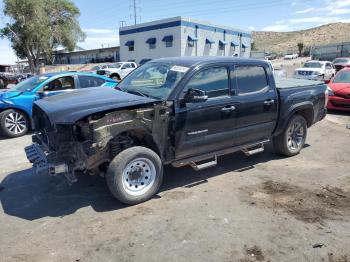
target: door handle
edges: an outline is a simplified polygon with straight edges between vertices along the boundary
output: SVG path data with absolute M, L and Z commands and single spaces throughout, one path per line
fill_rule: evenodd
M 275 101 L 273 99 L 269 99 L 264 101 L 264 105 L 268 105 L 267 106 L 274 104 Z
M 230 106 L 224 107 L 220 110 L 223 112 L 227 112 L 225 113 L 231 112 L 237 109 L 236 108 L 236 107 L 232 105 Z

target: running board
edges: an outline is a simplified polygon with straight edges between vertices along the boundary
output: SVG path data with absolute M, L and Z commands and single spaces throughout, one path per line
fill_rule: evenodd
M 242 149 L 242 152 L 247 156 L 249 156 L 260 153 L 264 151 L 264 145 L 263 143 L 255 147 L 247 148 Z
M 212 152 L 197 156 L 195 156 L 183 159 L 179 159 L 172 162 L 169 162 L 175 167 L 180 167 L 188 165 L 192 166 L 195 170 L 198 170 L 198 167 L 202 169 L 214 166 L 217 164 L 217 157 L 223 155 L 239 151 L 247 152 L 251 155 L 254 153 L 258 153 L 264 151 L 264 149 L 263 145 L 269 142 L 270 141 L 269 139 L 265 139 L 260 141 L 256 143 L 247 144 L 242 146 L 233 147 L 220 150 Z M 195 164 L 202 161 L 207 161 L 209 162 L 207 162 L 203 164 Z M 212 161 L 207 160 L 214 158 L 216 159 Z
M 194 163 L 196 162 L 191 162 L 190 165 L 195 171 L 199 171 L 204 169 L 212 167 L 217 165 L 217 157 L 215 154 L 214 159 L 214 160 L 200 164 Z

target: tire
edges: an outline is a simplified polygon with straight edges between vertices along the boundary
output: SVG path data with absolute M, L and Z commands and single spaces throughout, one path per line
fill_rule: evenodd
M 283 132 L 279 135 L 273 138 L 273 142 L 275 151 L 279 154 L 290 157 L 298 154 L 304 146 L 307 135 L 307 123 L 304 117 L 300 115 L 294 115 L 290 120 L 287 125 Z
M 9 138 L 13 138 L 22 136 L 27 133 L 27 132 L 29 128 L 29 120 L 26 115 L 22 112 L 14 109 L 7 109 L 9 110 L 5 110 L 0 113 L 0 133 L 4 136 Z
M 120 81 L 121 79 L 119 75 L 113 75 L 112 74 L 111 79 L 115 80 Z
M 107 185 L 113 196 L 123 203 L 131 205 L 137 204 L 148 200 L 154 196 L 158 191 L 163 179 L 163 166 L 160 158 L 155 152 L 145 147 L 135 146 L 124 150 L 115 157 L 110 164 L 107 171 L 106 178 Z

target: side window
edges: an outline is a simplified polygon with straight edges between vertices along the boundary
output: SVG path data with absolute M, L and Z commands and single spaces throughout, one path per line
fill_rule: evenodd
M 236 66 L 235 69 L 235 73 L 236 83 L 237 89 L 240 95 L 248 94 L 252 94 L 260 92 L 268 88 L 267 76 L 266 75 L 264 68 L 260 66 L 251 66 L 247 65 L 249 66 Z
M 131 68 L 135 68 L 136 67 L 134 63 L 132 63 L 130 64 Z
M 226 67 L 214 67 L 212 68 L 204 69 L 192 77 L 188 83 L 186 88 L 198 89 L 206 92 L 209 98 L 224 96 L 229 95 L 229 85 L 228 72 Z
M 326 69 L 332 69 L 332 67 L 330 63 L 326 63 Z
M 74 78 L 71 76 L 64 76 L 66 77 L 61 77 L 54 80 L 49 83 L 45 86 L 43 91 L 57 91 L 70 89 L 74 89 L 75 87 L 74 82 Z
M 102 79 L 97 77 L 89 76 L 84 76 L 80 75 L 78 76 L 80 88 L 96 87 L 99 86 L 103 85 L 106 82 Z
M 130 63 L 125 63 L 124 65 L 123 63 L 122 69 L 127 69 L 131 67 Z

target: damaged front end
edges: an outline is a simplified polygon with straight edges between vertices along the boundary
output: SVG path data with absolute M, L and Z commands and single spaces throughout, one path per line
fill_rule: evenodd
M 33 144 L 25 148 L 25 150 L 28 160 L 33 164 L 36 174 L 63 175 L 67 178 L 69 183 L 77 182 L 76 175 L 79 172 L 91 174 L 100 174 L 104 172 L 109 163 L 118 153 L 127 148 L 135 145 L 148 144 L 164 156 L 166 154 L 164 148 L 167 143 L 167 128 L 169 120 L 168 107 L 162 104 L 153 104 L 145 105 L 140 108 L 129 109 L 97 113 L 90 115 L 72 124 L 55 124 L 51 123 L 46 113 L 38 106 L 34 105 L 33 109 L 35 132 L 32 138 Z M 162 144 L 162 148 L 157 146 Z

